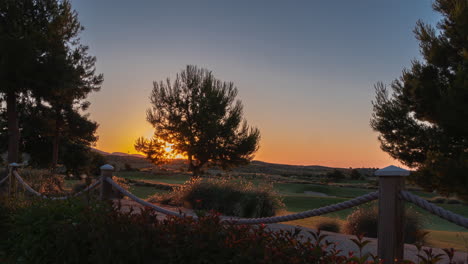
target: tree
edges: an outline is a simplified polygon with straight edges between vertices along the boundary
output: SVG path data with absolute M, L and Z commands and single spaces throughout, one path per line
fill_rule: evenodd
M 411 177 L 422 186 L 429 190 L 436 190 L 443 194 L 455 193 L 468 200 L 468 179 L 467 175 L 468 163 L 468 88 L 468 37 L 468 2 L 464 0 L 436 0 L 433 5 L 434 10 L 440 13 L 444 17 L 437 25 L 437 29 L 419 20 L 414 31 L 420 45 L 420 51 L 423 61 L 414 60 L 410 69 L 403 70 L 402 76 L 391 84 L 392 92 L 391 96 L 386 86 L 380 82 L 376 84 L 376 98 L 372 105 L 374 111 L 371 121 L 371 125 L 374 130 L 380 133 L 379 138 L 383 150 L 409 167 L 418 169 Z
M 77 52 L 65 52 L 80 43 L 76 36 L 82 28 L 77 19 L 76 13 L 72 11 L 69 1 L 49 0 L 5 0 L 0 2 L 0 92 L 5 95 L 7 112 L 9 141 L 8 148 L 9 163 L 18 161 L 20 133 L 17 105 L 20 97 L 55 91 L 55 87 L 51 84 L 55 79 L 57 84 L 66 80 L 60 73 L 61 69 L 70 70 L 64 62 L 65 54 L 73 54 Z M 59 62 L 55 68 L 51 69 L 51 62 Z M 76 60 L 76 56 L 69 58 Z M 76 73 L 80 71 L 75 69 Z M 58 72 L 52 70 L 59 70 Z
M 32 99 L 38 110 L 45 114 L 40 117 L 53 121 L 46 125 L 52 128 L 50 132 L 44 129 L 41 138 L 51 137 L 52 154 L 51 165 L 55 167 L 59 158 L 59 139 L 68 136 L 64 128 L 67 124 L 67 117 L 74 116 L 87 109 L 90 104 L 84 100 L 90 91 L 98 91 L 103 80 L 102 75 L 96 75 L 94 67 L 95 58 L 87 54 L 88 48 L 80 44 L 78 36 L 83 29 L 78 20 L 76 12 L 72 10 L 69 1 L 51 0 L 8 0 L 0 2 L 0 91 L 6 94 L 9 142 L 8 146 L 9 162 L 17 162 L 20 139 L 19 133 L 21 120 L 18 120 L 18 102 Z
M 32 95 L 37 102 L 44 102 L 48 104 L 50 114 L 48 117 L 51 121 L 52 152 L 51 167 L 56 167 L 59 159 L 60 140 L 76 132 L 72 131 L 71 128 L 77 129 L 80 128 L 69 124 L 70 120 L 79 122 L 85 118 L 79 117 L 80 113 L 87 110 L 90 104 L 86 99 L 89 93 L 95 91 L 99 91 L 103 80 L 103 74 L 95 74 L 95 66 L 96 58 L 88 54 L 88 47 L 80 44 L 79 35 L 84 29 L 78 21 L 77 13 L 72 8 L 68 1 L 64 1 L 60 17 L 55 23 L 51 23 L 51 27 L 61 29 L 52 31 L 48 39 L 49 52 L 43 56 L 41 65 L 37 80 L 38 88 L 32 91 Z
M 326 176 L 329 180 L 338 181 L 339 181 L 345 178 L 345 176 L 343 172 L 339 170 L 335 169 L 332 171 L 327 173 Z
M 354 180 L 356 180 L 360 179 L 361 175 L 357 169 L 352 169 L 350 173 L 350 178 Z
M 20 97 L 21 100 L 18 102 L 19 124 L 22 130 L 22 136 L 20 140 L 20 151 L 30 154 L 29 165 L 40 168 L 49 168 L 52 161 L 52 147 L 53 143 L 55 116 L 53 110 L 49 107 L 42 104 L 36 104 L 34 98 L 28 97 Z M 64 113 L 64 128 L 61 132 L 62 136 L 60 147 L 60 156 L 58 161 L 66 167 L 67 173 L 71 173 L 75 175 L 79 173 L 94 173 L 96 170 L 90 167 L 95 156 L 90 147 L 97 141 L 96 131 L 98 126 L 96 122 L 89 120 L 87 116 L 74 111 Z M 6 140 L 8 137 L 5 127 L 6 127 L 5 111 L 1 111 L 0 116 L 0 150 L 5 151 L 7 147 Z
M 159 155 L 166 144 L 169 144 L 175 153 L 187 157 L 189 164 L 189 170 L 193 172 L 193 176 L 198 176 L 205 165 L 209 163 L 225 169 L 250 162 L 258 149 L 260 136 L 259 130 L 248 126 L 243 117 L 243 106 L 240 100 L 236 100 L 237 89 L 232 82 L 228 83 L 216 79 L 210 71 L 189 65 L 178 75 L 173 83 L 168 79 L 164 82 L 154 82 L 154 87 L 150 97 L 152 108 L 147 111 L 147 121 L 154 126 L 155 132 L 152 140 L 138 139 L 135 145 L 136 149 L 144 153 L 153 162 L 159 161 Z

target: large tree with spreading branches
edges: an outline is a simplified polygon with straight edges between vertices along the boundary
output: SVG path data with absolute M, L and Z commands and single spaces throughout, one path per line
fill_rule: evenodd
M 428 190 L 436 190 L 446 195 L 455 193 L 464 199 L 468 199 L 468 36 L 468 0 L 436 0 L 433 4 L 433 9 L 442 15 L 442 20 L 438 23 L 436 28 L 421 21 L 417 23 L 414 32 L 419 43 L 422 60 L 413 60 L 411 68 L 403 70 L 402 76 L 391 84 L 391 91 L 382 83 L 376 84 L 376 98 L 373 104 L 374 113 L 370 124 L 374 130 L 380 133 L 381 148 L 393 157 L 409 167 L 417 169 L 416 173 L 412 174 L 413 179 Z
M 174 152 L 187 157 L 189 164 L 189 170 L 193 172 L 193 176 L 198 176 L 204 166 L 208 164 L 219 166 L 224 169 L 249 163 L 253 158 L 259 146 L 260 133 L 258 129 L 249 127 L 243 117 L 243 106 L 240 100 L 236 100 L 238 91 L 232 82 L 224 82 L 215 78 L 211 71 L 190 65 L 177 76 L 173 82 L 169 80 L 154 83 L 154 87 L 150 97 L 152 108 L 147 111 L 147 121 L 156 129 L 153 138 L 149 140 L 141 138 L 136 141 L 135 148 L 139 151 L 145 153 L 150 160 L 157 163 L 165 159 L 164 148 L 170 145 Z

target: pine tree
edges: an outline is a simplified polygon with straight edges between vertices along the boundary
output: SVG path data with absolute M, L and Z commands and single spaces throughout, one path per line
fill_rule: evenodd
M 258 129 L 249 127 L 243 117 L 243 107 L 240 100 L 236 100 L 237 90 L 233 83 L 223 82 L 215 78 L 210 71 L 190 65 L 176 77 L 175 81 L 171 83 L 169 79 L 165 82 L 154 82 L 154 87 L 150 97 L 152 106 L 147 113 L 147 121 L 154 126 L 155 132 L 152 140 L 139 139 L 135 145 L 136 149 L 146 154 L 148 158 L 154 162 L 158 160 L 158 155 L 152 155 L 160 153 L 163 148 L 164 144 L 170 144 L 175 153 L 188 157 L 189 169 L 195 176 L 199 175 L 202 169 L 206 164 L 217 165 L 225 169 L 250 162 L 258 148 L 260 134 Z
M 401 77 L 393 82 L 391 86 L 393 93 L 389 94 L 387 87 L 381 83 L 376 84 L 376 98 L 373 104 L 374 111 L 371 123 L 372 128 L 380 133 L 381 148 L 392 156 L 411 168 L 416 168 L 418 172 L 413 175 L 413 179 L 428 190 L 436 190 L 443 194 L 457 193 L 462 198 L 468 199 L 468 91 L 468 2 L 464 0 L 436 0 L 433 5 L 434 10 L 440 13 L 444 17 L 437 25 L 437 29 L 421 21 L 418 22 L 414 31 L 419 42 L 422 61 L 413 61 L 410 69 L 405 69 Z

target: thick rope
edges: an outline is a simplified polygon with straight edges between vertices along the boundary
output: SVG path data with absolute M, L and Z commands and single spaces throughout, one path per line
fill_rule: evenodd
M 0 185 L 4 183 L 7 179 L 8 181 L 9 175 L 6 176 L 6 177 L 1 180 L 0 181 Z
M 106 178 L 105 180 L 121 193 L 126 196 L 130 198 L 136 202 L 144 206 L 150 207 L 156 211 L 164 214 L 169 215 L 180 217 L 182 217 L 185 215 L 172 211 L 171 211 L 155 205 L 139 198 L 133 194 L 129 192 L 123 188 L 118 184 L 115 182 L 110 178 Z
M 376 191 L 344 202 L 298 213 L 281 216 L 272 217 L 256 218 L 236 218 L 228 217 L 222 219 L 226 222 L 231 222 L 235 224 L 246 224 L 275 223 L 307 218 L 321 215 L 357 206 L 370 201 L 378 199 L 378 192 Z M 115 182 L 110 178 L 105 179 L 116 189 L 126 196 L 143 205 L 148 206 L 154 209 L 159 212 L 180 217 L 181 215 L 175 212 L 167 210 L 143 200 L 137 197 L 123 188 Z
M 378 199 L 378 191 L 376 191 L 344 202 L 310 210 L 298 213 L 285 215 L 281 216 L 258 218 L 250 218 L 252 219 L 244 218 L 224 218 L 223 221 L 227 221 L 231 222 L 235 224 L 258 224 L 262 223 L 267 224 L 290 221 L 307 218 L 317 216 L 342 210 L 360 205 L 365 203 L 371 201 Z
M 36 191 L 24 181 L 24 179 L 15 171 L 13 171 L 13 174 L 18 181 L 20 183 L 24 186 L 26 190 L 33 194 L 37 196 L 45 199 L 58 200 L 64 200 L 69 199 L 69 198 L 78 196 L 87 192 L 93 189 L 98 186 L 101 182 L 101 179 L 98 179 L 98 180 L 81 191 L 72 195 L 59 197 L 49 197 L 42 194 Z
M 429 202 L 407 191 L 400 191 L 400 197 L 407 201 L 412 203 L 446 220 L 456 224 L 463 227 L 468 228 L 468 218 L 467 218 L 444 209 Z

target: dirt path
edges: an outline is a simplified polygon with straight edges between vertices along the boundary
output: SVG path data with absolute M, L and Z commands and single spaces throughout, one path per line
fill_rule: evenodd
M 351 242 L 349 238 L 355 238 L 355 236 L 330 232 L 322 232 L 328 235 L 327 239 L 331 242 L 337 243 L 337 248 L 347 252 L 352 251 L 356 253 L 359 252 L 358 247 Z M 316 230 L 299 226 L 280 224 L 269 224 L 268 228 L 272 230 L 289 230 L 293 231 L 297 228 L 301 229 L 300 235 L 303 235 L 305 240 L 312 237 L 309 231 L 316 231 Z M 132 207 L 135 213 L 139 213 L 142 207 L 141 205 L 133 201 L 128 200 L 120 200 L 121 204 L 121 210 L 124 212 L 128 212 Z M 413 245 L 405 244 L 405 248 L 404 259 L 415 261 L 417 261 L 417 248 Z M 369 252 L 376 255 L 377 249 L 377 239 L 373 238 L 365 238 L 371 241 L 366 247 L 363 253 Z M 468 253 L 464 252 L 456 252 L 455 259 L 457 264 L 468 264 Z M 193 211 L 189 209 L 161 205 L 157 205 L 167 209 L 179 212 L 179 210 L 188 215 L 194 215 Z M 443 254 L 443 250 L 438 248 L 432 248 L 435 255 L 436 254 Z M 164 219 L 166 216 L 157 212 L 158 219 Z M 444 259 L 441 263 L 448 263 L 448 260 Z M 423 247 L 426 249 L 429 247 Z

